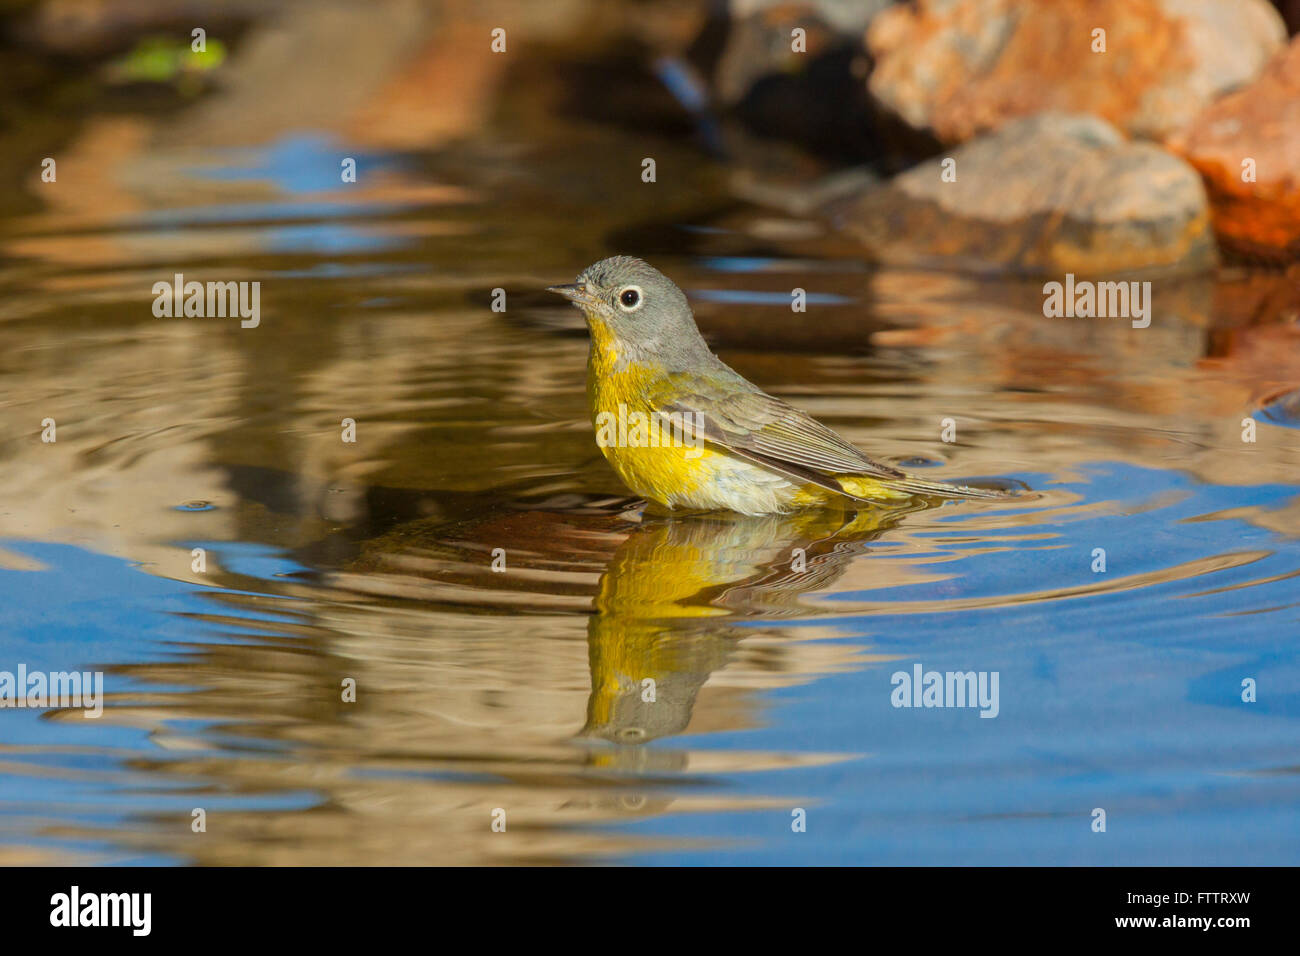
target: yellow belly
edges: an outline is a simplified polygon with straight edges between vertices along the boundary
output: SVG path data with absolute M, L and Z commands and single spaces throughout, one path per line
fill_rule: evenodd
M 752 515 L 784 513 L 811 502 L 803 488 L 778 474 L 725 453 L 706 448 L 687 454 L 690 449 L 669 447 L 645 448 L 606 446 L 601 449 L 624 483 L 637 494 L 666 507 L 702 510 L 730 510 Z
M 637 494 L 666 507 L 699 510 L 729 510 L 749 515 L 783 514 L 807 507 L 855 507 L 852 501 L 812 484 L 794 482 L 775 472 L 719 451 L 706 448 L 698 458 L 686 458 L 679 449 L 607 447 L 602 450 L 624 483 Z M 906 500 L 909 495 L 885 487 L 878 482 L 858 476 L 836 476 L 850 494 L 879 501 Z
M 621 479 L 635 493 L 669 509 L 732 510 L 748 514 L 769 514 L 794 510 L 800 488 L 783 477 L 719 449 L 701 446 L 692 434 L 663 429 L 648 434 L 635 428 L 655 418 L 655 410 L 643 396 L 651 371 L 637 366 L 622 366 L 594 328 L 593 347 L 589 365 L 588 394 L 598 446 Z M 616 427 L 624 422 L 631 426 L 626 430 Z
M 621 365 L 605 337 L 593 327 L 593 345 L 589 363 L 588 394 L 599 447 L 623 482 L 636 494 L 670 509 L 729 510 L 751 515 L 779 514 L 814 505 L 853 506 L 848 500 L 815 485 L 797 482 L 715 447 L 700 447 L 693 439 L 665 429 L 647 434 L 632 427 L 625 430 L 611 425 L 625 422 L 632 425 L 654 419 L 655 410 L 644 398 L 648 378 L 655 373 L 634 365 Z M 864 497 L 884 499 L 907 498 L 866 478 L 853 476 L 842 479 L 847 491 Z

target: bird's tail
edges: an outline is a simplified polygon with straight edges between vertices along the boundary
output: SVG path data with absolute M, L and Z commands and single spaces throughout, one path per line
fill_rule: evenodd
M 1010 496 L 1010 492 L 996 489 L 979 488 L 924 479 L 901 471 L 899 477 L 885 476 L 835 476 L 838 482 L 849 495 L 869 500 L 896 500 L 912 497 L 950 498 L 957 499 L 1002 499 Z

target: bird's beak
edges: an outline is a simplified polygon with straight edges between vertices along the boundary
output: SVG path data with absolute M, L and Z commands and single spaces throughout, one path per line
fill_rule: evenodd
M 577 283 L 573 284 L 559 285 L 547 287 L 547 291 L 558 294 L 581 306 L 594 307 L 598 301 L 588 290 L 586 284 Z

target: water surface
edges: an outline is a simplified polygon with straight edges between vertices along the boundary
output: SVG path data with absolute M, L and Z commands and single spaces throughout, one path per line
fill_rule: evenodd
M 653 187 L 637 178 L 647 143 L 618 128 L 535 108 L 545 88 L 491 122 L 420 150 L 337 127 L 213 134 L 212 124 L 144 114 L 94 118 L 73 131 L 58 189 L 33 184 L 0 221 L 1 670 L 104 670 L 109 698 L 98 721 L 74 711 L 0 710 L 0 861 L 187 864 L 494 863 L 1293 864 L 1300 860 L 1300 584 L 1300 444 L 1293 392 L 1300 384 L 1296 314 L 1274 275 L 1233 271 L 1156 285 L 1153 324 L 1043 318 L 1039 286 L 880 270 L 813 221 L 750 206 L 729 192 L 729 171 L 680 136 L 650 137 L 662 173 Z M 584 403 L 585 336 L 578 313 L 540 290 L 611 253 L 642 254 L 688 289 L 703 329 L 730 364 L 877 455 L 937 477 L 1021 482 L 1018 498 L 846 516 L 647 516 L 598 455 Z M 260 280 L 262 322 L 153 316 L 151 285 L 179 272 L 194 280 Z M 893 707 L 892 674 L 924 670 L 998 672 L 999 712 Z M 359 182 L 338 182 L 339 157 L 358 158 Z M 809 290 L 807 314 L 789 311 L 793 287 Z M 40 441 L 44 418 L 57 421 L 57 442 Z

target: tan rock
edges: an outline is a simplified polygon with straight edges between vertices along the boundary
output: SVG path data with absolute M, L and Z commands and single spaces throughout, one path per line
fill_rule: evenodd
M 887 264 L 1027 275 L 1101 275 L 1145 271 L 1197 271 L 1216 261 L 1204 186 L 1191 166 L 1154 145 L 1127 141 L 1111 125 L 1091 115 L 1049 113 L 1013 121 L 996 133 L 976 139 L 946 156 L 921 164 L 830 211 L 838 227 L 867 246 L 870 255 Z

